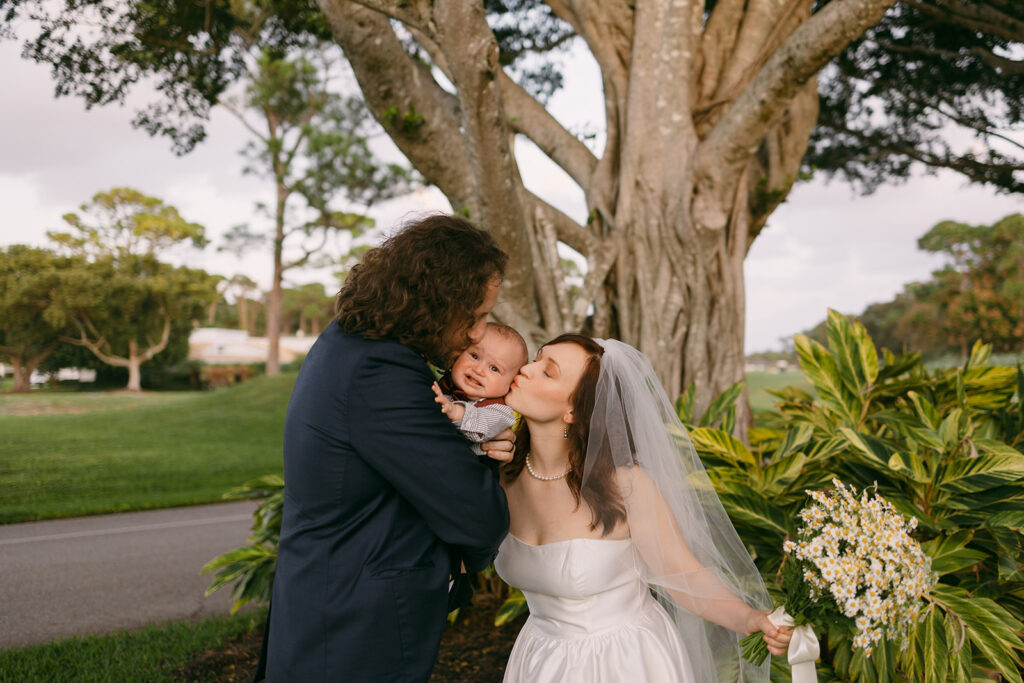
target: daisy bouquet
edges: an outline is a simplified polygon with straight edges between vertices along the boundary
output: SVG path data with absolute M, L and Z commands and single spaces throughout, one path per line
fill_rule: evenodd
M 917 524 L 916 518 L 906 519 L 889 503 L 875 493 L 864 490 L 858 496 L 855 488 L 833 478 L 833 489 L 826 491 L 807 491 L 813 501 L 799 513 L 801 523 L 795 540 L 785 540 L 782 576 L 785 604 L 770 617 L 776 625 L 798 626 L 789 650 L 789 659 L 797 675 L 794 650 L 803 650 L 803 662 L 809 658 L 812 676 L 819 645 L 812 631 L 825 632 L 831 626 L 837 626 L 852 634 L 852 645 L 869 655 L 882 638 L 900 642 L 901 648 L 907 648 L 909 630 L 924 615 L 924 601 L 937 578 L 931 570 L 931 560 L 911 536 Z M 758 632 L 743 640 L 743 655 L 758 664 L 767 656 L 767 649 Z

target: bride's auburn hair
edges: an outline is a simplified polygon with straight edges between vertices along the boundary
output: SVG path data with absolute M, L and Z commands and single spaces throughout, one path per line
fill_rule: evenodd
M 567 332 L 546 343 L 544 347 L 567 343 L 575 344 L 584 350 L 587 356 L 582 376 L 569 399 L 575 421 L 566 425 L 567 438 L 569 442 L 569 472 L 565 478 L 578 506 L 585 501 L 592 512 L 591 530 L 600 528 L 603 536 L 610 534 L 619 523 L 626 520 L 626 512 L 617 483 L 614 459 L 610 457 L 598 457 L 591 467 L 586 490 L 582 485 L 591 422 L 604 349 L 592 337 Z M 503 468 L 503 474 L 510 481 L 515 479 L 523 472 L 526 457 L 530 450 L 530 435 L 525 420 L 521 420 L 517 430 L 513 457 Z

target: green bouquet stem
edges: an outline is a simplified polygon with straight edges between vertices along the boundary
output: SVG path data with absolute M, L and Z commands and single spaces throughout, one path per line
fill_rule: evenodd
M 762 632 L 758 631 L 746 636 L 740 641 L 741 651 L 743 658 L 751 662 L 755 665 L 761 665 L 770 654 L 764 641 Z

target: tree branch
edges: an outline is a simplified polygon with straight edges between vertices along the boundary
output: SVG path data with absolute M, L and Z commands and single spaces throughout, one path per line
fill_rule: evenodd
M 387 17 L 350 0 L 318 0 L 337 41 L 347 56 L 369 109 L 397 146 L 429 183 L 437 185 L 457 209 L 465 206 L 476 216 L 479 212 L 474 192 L 468 154 L 460 129 L 458 101 L 437 84 L 426 65 L 408 55 L 392 29 Z M 414 111 L 423 117 L 421 125 L 405 125 L 404 114 Z
M 618 245 L 611 239 L 598 237 L 591 231 L 578 224 L 562 212 L 531 192 L 526 191 L 526 201 L 536 221 L 544 221 L 554 229 L 557 240 L 563 242 L 584 256 L 588 264 L 588 269 L 581 291 L 572 305 L 570 317 L 563 324 L 564 329 L 574 330 L 581 329 L 586 319 L 589 308 L 595 301 L 616 258 Z
M 570 133 L 549 113 L 547 109 L 503 72 L 498 76 L 511 127 L 515 132 L 523 134 L 532 141 L 550 158 L 558 165 L 582 188 L 586 189 L 590 183 L 591 177 L 599 161 L 580 140 Z
M 453 79 L 445 57 L 440 48 L 432 37 L 417 28 L 406 26 L 416 43 L 429 55 L 434 67 L 441 71 L 441 72 L 450 83 Z
M 40 353 L 30 359 L 28 364 L 37 367 L 43 360 L 54 352 L 60 344 L 60 340 L 57 340 L 52 342 L 43 348 Z
M 995 163 L 982 161 L 968 157 L 962 157 L 942 156 L 918 149 L 909 145 L 891 144 L 885 147 L 891 153 L 900 154 L 934 168 L 945 168 L 956 171 L 972 179 L 976 182 L 992 182 L 991 173 L 1012 174 L 1021 171 L 1024 167 L 1019 163 Z M 999 185 L 1010 192 L 1019 192 L 1024 191 L 1024 183 L 1012 181 L 1005 186 Z
M 88 338 L 84 327 L 78 318 L 74 318 L 73 321 L 80 333 L 80 338 L 68 337 L 62 337 L 62 341 L 73 344 L 85 347 L 104 363 L 116 367 L 129 367 L 129 360 L 124 358 L 107 354 L 99 348 L 107 342 L 101 338 L 98 342 L 94 342 Z
M 384 0 L 355 0 L 356 3 L 394 19 L 411 28 L 413 27 L 421 31 L 426 31 L 428 22 L 426 18 L 429 15 L 416 6 L 419 2 L 399 2 Z
M 158 353 L 165 349 L 169 340 L 169 336 L 171 328 L 171 316 L 165 312 L 164 315 L 164 323 L 161 336 L 161 340 L 154 346 L 150 346 L 145 352 L 141 354 L 141 361 L 145 362 L 151 359 Z
M 557 232 L 559 240 L 564 242 L 573 249 L 589 259 L 589 254 L 596 248 L 599 239 L 592 231 L 577 223 L 563 212 L 528 190 L 524 190 L 525 194 L 525 201 L 531 214 L 535 216 L 538 209 L 542 212 L 545 219 L 551 222 Z
M 286 129 L 283 130 L 280 138 L 284 157 L 283 168 L 291 168 L 293 162 L 301 147 L 302 142 L 306 139 L 306 125 L 310 123 L 315 115 L 314 110 L 310 109 L 304 115 L 301 123 L 293 128 L 299 131 L 290 150 L 284 150 L 284 137 L 290 132 Z
M 548 260 L 546 251 L 541 243 L 542 224 L 545 219 L 538 208 L 534 214 L 532 227 L 527 230 L 527 238 L 530 249 L 531 262 L 537 266 L 537 275 L 535 279 L 535 290 L 545 327 L 545 336 L 552 337 L 565 331 L 565 320 L 558 305 L 558 297 L 555 291 L 564 284 L 557 280 L 556 274 Z
M 233 103 L 229 102 L 226 98 L 217 102 L 238 119 L 249 132 L 262 142 L 266 143 L 267 138 L 254 127 L 245 117 L 242 112 L 235 107 Z
M 1010 76 L 1024 74 L 1024 62 L 1013 60 L 996 55 L 990 51 L 977 46 L 968 49 L 968 53 L 976 56 L 988 65 L 1001 71 L 1003 76 Z M 930 46 L 920 45 L 899 45 L 887 40 L 877 40 L 878 44 L 888 50 L 905 54 L 912 54 L 934 56 L 951 59 L 960 58 L 962 54 L 954 50 L 946 50 Z
M 701 51 L 699 59 L 699 66 L 695 71 L 695 82 L 694 103 L 710 100 L 718 87 L 723 69 L 727 66 L 728 55 L 732 52 L 744 14 L 745 0 L 718 0 L 709 17 L 701 41 Z
M 1024 22 L 999 10 L 984 2 L 973 2 L 969 4 L 961 0 L 935 0 L 935 5 L 917 0 L 903 0 L 909 5 L 925 13 L 962 26 L 971 30 L 991 34 L 1015 42 L 1024 42 Z
M 506 274 L 508 285 L 517 301 L 526 302 L 534 301 L 530 248 L 525 233 L 527 219 L 519 195 L 522 184 L 518 174 L 512 148 L 512 134 L 505 111 L 499 79 L 502 72 L 497 41 L 486 20 L 483 4 L 468 4 L 463 0 L 434 0 L 432 21 L 437 43 L 445 57 L 456 88 L 461 114 L 462 134 L 465 139 L 480 213 L 479 222 L 494 235 L 511 258 Z
M 282 264 L 282 272 L 305 265 L 313 255 L 322 249 L 325 245 L 328 238 L 329 230 L 327 226 L 322 226 L 320 231 L 322 236 L 321 242 L 315 249 L 309 249 L 304 246 L 299 247 L 305 252 L 301 257 L 288 263 Z M 290 232 L 289 234 L 300 231 L 297 229 Z
M 977 123 L 966 117 L 958 114 L 955 109 L 955 103 L 944 97 L 940 94 L 936 94 L 938 102 L 934 103 L 907 92 L 902 92 L 903 96 L 922 107 L 936 112 L 945 118 L 959 125 L 977 132 L 985 136 L 992 136 L 1018 148 L 1024 150 L 1023 144 L 984 125 Z M 955 110 L 950 112 L 943 108 L 943 103 L 951 107 Z
M 713 128 L 699 148 L 698 154 L 702 161 L 698 166 L 709 169 L 727 167 L 735 173 L 755 153 L 761 141 L 806 82 L 811 78 L 831 59 L 882 17 L 895 0 L 833 0 L 799 27 L 772 56 Z
M 813 0 L 790 0 L 784 8 L 780 10 L 770 30 L 763 38 L 761 47 L 754 56 L 750 56 L 748 66 L 742 71 L 724 75 L 715 84 L 707 84 L 715 87 L 713 94 L 708 94 L 694 104 L 695 120 L 699 130 L 705 130 L 713 125 L 715 112 L 721 105 L 731 103 L 748 83 L 763 67 L 782 42 L 810 15 Z M 728 61 L 728 54 L 720 58 Z M 727 77 L 731 85 L 726 85 Z M 745 36 L 742 40 L 750 39 Z M 729 62 L 730 67 L 735 63 Z
M 731 94 L 745 86 L 751 75 L 761 68 L 767 55 L 773 54 L 778 38 L 784 38 L 789 34 L 781 32 L 789 23 L 789 19 L 799 7 L 805 6 L 809 12 L 809 3 L 805 0 L 750 0 L 744 4 L 733 49 L 727 54 L 722 72 L 715 89 L 712 100 L 732 100 Z
M 543 252 L 555 285 L 554 290 L 560 319 L 563 326 L 570 321 L 570 304 L 565 285 L 565 274 L 560 254 L 558 252 L 558 241 L 556 231 L 552 223 L 538 215 L 533 223 L 541 228 L 540 232 L 542 237 Z M 565 329 L 569 331 L 578 327 L 570 323 Z
M 604 148 L 592 177 L 589 187 L 584 187 L 589 205 L 595 207 L 610 224 L 617 198 L 617 179 L 620 163 L 620 145 L 625 125 L 634 29 L 634 3 L 623 0 L 603 0 L 597 3 L 590 0 L 546 0 L 554 13 L 571 25 L 587 44 L 601 71 L 605 105 L 606 140 Z

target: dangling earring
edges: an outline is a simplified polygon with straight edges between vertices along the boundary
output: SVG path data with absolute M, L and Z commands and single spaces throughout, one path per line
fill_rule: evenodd
M 568 429 L 567 424 L 564 429 L 563 436 L 563 438 L 568 439 Z

